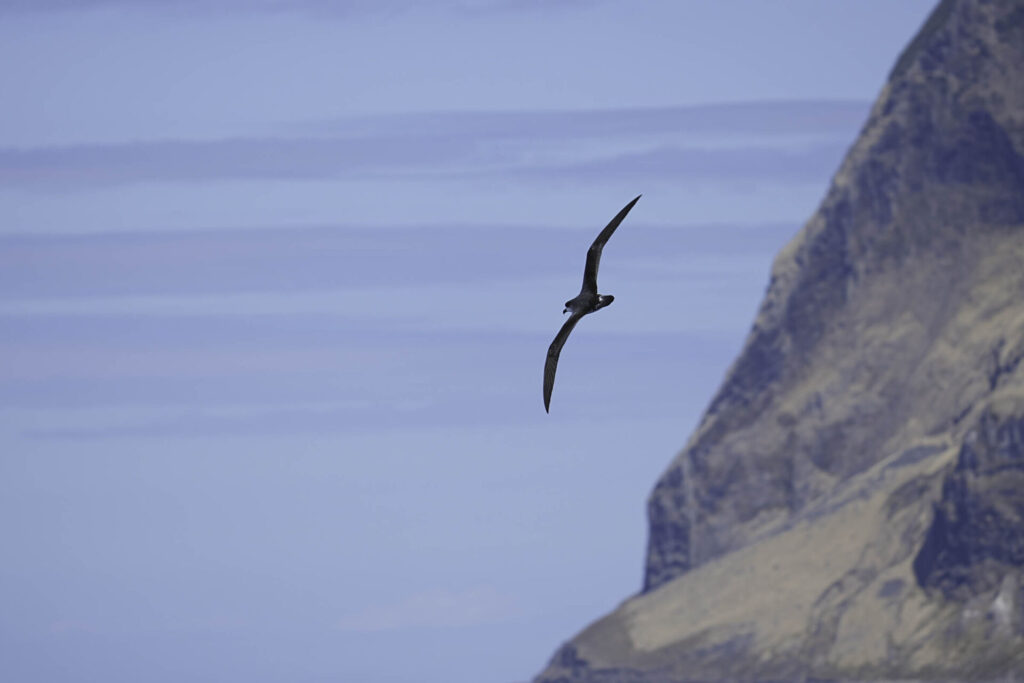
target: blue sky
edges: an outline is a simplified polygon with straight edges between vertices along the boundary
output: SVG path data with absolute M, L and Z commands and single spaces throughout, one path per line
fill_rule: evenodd
M 595 0 L 253 1 L 8 0 L 0 5 L 0 89 L 10 96 L 0 115 L 0 477 L 0 603 L 0 679 L 23 681 L 311 681 L 507 683 L 529 679 L 563 640 L 640 587 L 645 535 L 644 500 L 656 477 L 686 439 L 745 337 L 777 251 L 812 213 L 896 57 L 930 10 L 932 2 L 604 2 Z M 549 416 L 540 399 L 543 356 L 579 283 L 586 248 L 598 230 L 635 194 L 645 194 L 604 251 L 600 283 L 616 304 L 581 322 L 564 350 Z

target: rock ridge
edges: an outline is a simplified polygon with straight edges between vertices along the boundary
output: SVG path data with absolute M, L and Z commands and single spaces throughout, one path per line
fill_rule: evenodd
M 816 213 L 775 259 L 767 291 L 743 348 L 686 445 L 658 480 L 648 500 L 649 538 L 642 590 L 561 647 L 536 683 L 584 683 L 788 680 L 990 680 L 1024 675 L 1024 327 L 1024 0 L 942 0 L 898 60 Z

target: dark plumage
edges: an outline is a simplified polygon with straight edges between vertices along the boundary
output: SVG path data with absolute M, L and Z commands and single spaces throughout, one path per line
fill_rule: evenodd
M 576 297 L 565 303 L 564 313 L 569 312 L 570 316 L 560 329 L 548 350 L 544 371 L 544 382 L 543 391 L 545 410 L 548 411 L 560 352 L 569 335 L 581 318 L 612 303 L 615 298 L 611 295 L 600 295 L 597 290 L 597 275 L 603 247 L 617 227 L 640 198 L 640 194 L 621 210 L 600 233 L 588 249 L 581 291 Z

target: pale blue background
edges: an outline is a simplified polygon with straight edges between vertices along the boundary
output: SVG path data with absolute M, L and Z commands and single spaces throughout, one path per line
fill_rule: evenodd
M 929 0 L 738 2 L 535 0 L 191 1 L 7 0 L 0 4 L 0 384 L 0 680 L 16 682 L 304 681 L 506 683 L 531 677 L 564 639 L 639 588 L 646 535 L 644 496 L 682 444 L 742 343 L 764 289 L 773 255 L 812 213 L 897 55 L 932 7 Z M 566 347 L 549 416 L 541 401 L 542 361 L 566 300 L 578 291 L 586 245 L 620 207 L 641 191 L 645 195 L 605 250 L 600 283 L 616 304 L 581 323 Z

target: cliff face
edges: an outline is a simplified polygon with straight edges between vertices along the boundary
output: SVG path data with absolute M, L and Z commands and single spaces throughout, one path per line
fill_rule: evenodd
M 768 291 L 744 348 L 687 444 L 658 481 L 648 501 L 650 536 L 643 592 L 585 630 L 559 651 L 538 681 L 662 681 L 810 676 L 839 678 L 904 677 L 972 678 L 1024 673 L 1024 325 L 1024 0 L 943 0 L 899 60 L 817 213 L 776 259 Z

